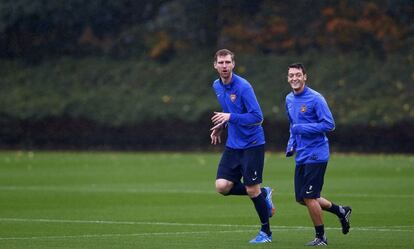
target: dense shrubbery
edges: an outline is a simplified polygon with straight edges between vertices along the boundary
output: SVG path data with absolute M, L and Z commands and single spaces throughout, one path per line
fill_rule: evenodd
M 166 64 L 145 60 L 132 60 L 118 61 L 105 58 L 94 58 L 80 59 L 66 58 L 47 62 L 34 66 L 29 66 L 16 62 L 1 62 L 1 72 L 0 112 L 2 124 L 1 133 L 5 137 L 14 135 L 13 143 L 17 144 L 47 130 L 50 123 L 57 123 L 64 130 L 65 122 L 73 124 L 77 119 L 91 124 L 88 129 L 93 130 L 97 127 L 109 127 L 105 132 L 117 132 L 115 130 L 136 127 L 135 134 L 147 133 L 151 135 L 151 124 L 156 125 L 162 122 L 164 127 L 175 133 L 174 138 L 182 141 L 187 134 L 186 125 L 198 125 L 206 123 L 204 129 L 208 129 L 209 116 L 212 111 L 220 109 L 211 88 L 211 82 L 217 77 L 212 65 L 212 56 L 201 53 L 196 54 L 180 56 Z M 268 125 L 286 123 L 284 104 L 284 97 L 290 91 L 286 79 L 286 68 L 289 63 L 301 61 L 307 66 L 309 85 L 324 94 L 333 111 L 339 127 L 359 127 L 376 129 L 397 126 L 402 123 L 412 125 L 414 120 L 413 58 L 405 55 L 395 55 L 381 61 L 373 57 L 364 57 L 353 54 L 337 56 L 309 53 L 302 56 L 263 56 L 241 55 L 236 57 L 236 72 L 250 80 L 254 87 L 262 107 Z M 208 137 L 205 133 L 191 135 L 198 141 L 197 136 Z M 177 122 L 183 125 L 179 130 L 172 127 Z M 74 135 L 81 130 L 81 126 L 71 131 Z M 158 131 L 154 128 L 154 141 Z M 33 127 L 28 135 L 27 127 Z M 139 131 L 144 125 L 146 131 Z M 59 142 L 64 143 L 64 139 L 60 138 Z M 2 144 L 8 145 L 3 138 Z M 277 130 L 278 134 L 286 131 Z M 127 131 L 124 136 L 128 137 Z
M 139 123 L 144 121 L 165 120 L 172 118 L 188 122 L 198 121 L 207 113 L 218 108 L 210 84 L 216 77 L 210 56 L 200 55 L 183 56 L 165 64 L 144 60 L 134 60 L 118 61 L 102 58 L 74 59 L 69 58 L 46 62 L 35 66 L 26 66 L 17 62 L 1 62 L 1 76 L 0 109 L 1 114 L 23 120 L 56 117 L 85 118 L 100 123 L 114 126 Z M 242 55 L 237 57 L 236 72 L 247 78 L 253 84 L 267 119 L 273 121 L 285 121 L 284 97 L 290 91 L 285 76 L 288 63 L 303 61 L 308 69 L 308 84 L 324 94 L 334 113 L 338 123 L 349 124 L 389 125 L 403 121 L 414 121 L 414 108 L 413 61 L 407 57 L 394 55 L 383 61 L 370 57 L 363 57 L 351 54 L 332 57 L 328 54 L 324 55 L 310 53 L 301 57 L 295 56 L 260 56 Z

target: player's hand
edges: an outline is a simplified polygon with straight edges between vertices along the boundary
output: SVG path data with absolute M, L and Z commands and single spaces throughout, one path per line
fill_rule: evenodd
M 210 130 L 211 131 L 218 129 L 224 129 L 224 127 L 226 123 L 227 122 L 222 122 L 224 123 L 220 123 L 212 127 Z
M 218 112 L 214 112 L 214 114 L 212 118 L 211 119 L 214 125 L 223 124 L 226 122 L 228 122 L 230 118 L 230 113 Z
M 221 143 L 221 134 L 223 130 L 224 129 L 213 129 L 210 135 L 211 140 L 211 144 L 216 145 L 217 143 Z
M 293 156 L 295 152 L 294 147 L 291 147 L 291 149 L 290 147 L 288 151 L 287 149 L 286 156 L 287 157 L 289 157 Z

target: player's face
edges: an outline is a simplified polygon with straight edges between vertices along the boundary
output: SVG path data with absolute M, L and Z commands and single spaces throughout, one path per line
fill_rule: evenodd
M 220 76 L 224 81 L 230 80 L 232 72 L 233 68 L 234 70 L 235 65 L 234 61 L 232 61 L 231 55 L 227 55 L 223 56 L 218 56 L 217 59 L 214 64 L 214 68 L 216 69 Z
M 303 74 L 302 70 L 301 69 L 293 68 L 289 68 L 288 73 L 288 81 L 292 88 L 295 93 L 299 93 L 303 91 L 305 85 L 306 79 L 306 74 Z

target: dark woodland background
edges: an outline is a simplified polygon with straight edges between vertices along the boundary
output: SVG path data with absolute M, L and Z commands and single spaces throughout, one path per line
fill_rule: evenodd
M 414 147 L 414 0 L 321 0 L 284 1 L 212 0 L 206 1 L 184 0 L 111 0 L 67 0 L 63 1 L 31 0 L 0 0 L 0 149 L 31 149 L 178 150 L 211 150 L 209 136 L 210 118 L 213 111 L 220 110 L 210 85 L 217 76 L 212 66 L 212 57 L 218 48 L 227 48 L 236 52 L 236 72 L 249 80 L 253 85 L 265 116 L 265 127 L 268 150 L 284 150 L 288 135 L 288 126 L 284 106 L 284 98 L 290 89 L 286 80 L 287 64 L 302 61 L 307 68 L 309 85 L 323 94 L 329 103 L 337 124 L 336 130 L 329 135 L 333 151 L 413 153 Z

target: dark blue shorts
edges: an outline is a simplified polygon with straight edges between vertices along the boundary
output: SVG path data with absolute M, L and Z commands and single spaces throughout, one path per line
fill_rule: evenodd
M 296 201 L 302 203 L 306 197 L 306 199 L 314 199 L 319 198 L 321 193 L 324 182 L 324 177 L 327 165 L 327 161 L 326 163 L 312 164 L 306 164 L 296 165 L 295 172 L 295 178 L 294 180 Z
M 259 145 L 261 146 L 257 146 L 245 149 L 233 149 L 226 147 L 223 153 L 218 167 L 216 179 L 225 179 L 235 183 L 236 182 L 240 182 L 242 177 L 244 185 L 250 186 L 262 183 L 262 174 L 264 165 L 264 161 L 265 149 L 264 145 Z

